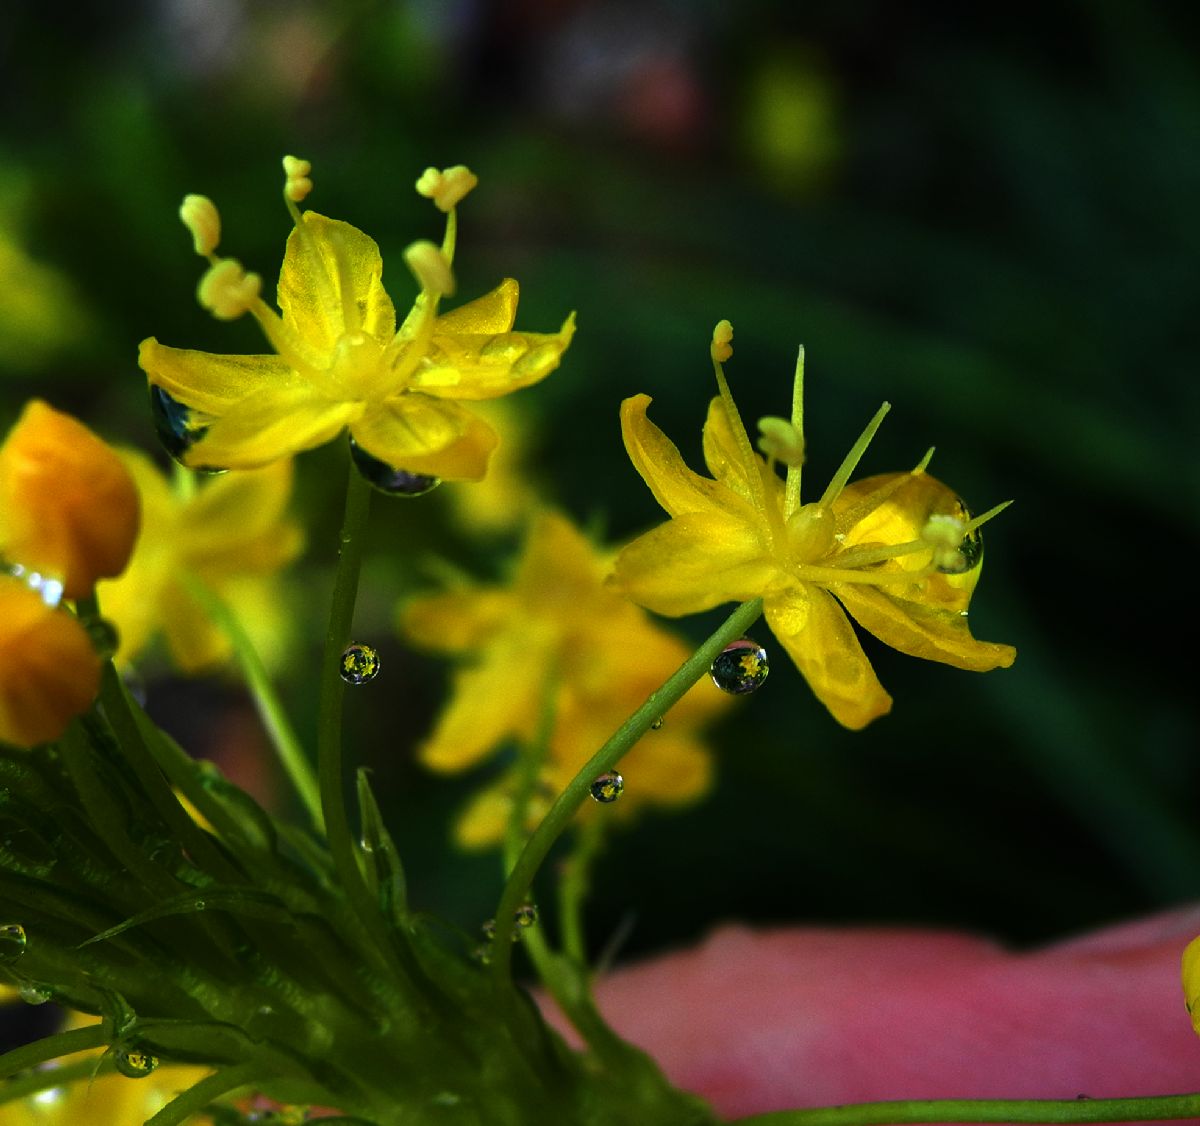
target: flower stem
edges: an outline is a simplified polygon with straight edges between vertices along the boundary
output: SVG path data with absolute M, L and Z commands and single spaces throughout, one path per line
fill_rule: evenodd
M 957 1122 L 984 1123 L 1079 1123 L 1193 1119 L 1200 1115 L 1200 1094 L 1132 1098 L 1052 1100 L 988 1100 L 954 1099 L 892 1101 L 773 1112 L 736 1119 L 737 1126 L 885 1126 L 891 1124 Z
M 587 965 L 587 954 L 582 915 L 583 903 L 589 887 L 591 864 L 600 849 L 606 824 L 602 817 L 588 818 L 577 832 L 574 849 L 565 864 L 559 887 L 560 941 L 565 954 L 581 967 Z
M 180 578 L 194 599 L 201 604 L 205 612 L 229 640 L 266 731 L 281 764 L 317 830 L 323 833 L 324 823 L 319 785 L 299 739 L 276 692 L 261 658 L 241 623 L 225 602 L 195 576 L 185 575 Z
M 762 600 L 756 599 L 739 606 L 729 617 L 661 687 L 650 695 L 644 703 L 579 771 L 556 800 L 526 844 L 510 874 L 495 914 L 496 924 L 492 970 L 496 983 L 502 987 L 508 984 L 511 971 L 511 931 L 514 924 L 514 913 L 529 893 L 533 879 L 551 848 L 589 794 L 591 784 L 597 776 L 612 769 L 659 716 L 665 714 L 710 667 L 714 659 L 727 644 L 741 636 L 762 613 Z

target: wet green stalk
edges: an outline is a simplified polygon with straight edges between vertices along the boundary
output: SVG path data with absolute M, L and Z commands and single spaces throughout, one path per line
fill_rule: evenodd
M 529 894 L 533 879 L 549 851 L 570 822 L 578 808 L 589 796 L 591 783 L 600 775 L 612 769 L 660 715 L 664 715 L 709 668 L 715 658 L 727 644 L 743 635 L 762 612 L 762 600 L 756 599 L 739 606 L 729 617 L 661 687 L 650 695 L 646 701 L 583 767 L 560 795 L 530 838 L 512 870 L 497 908 L 492 970 L 497 986 L 508 987 L 511 971 L 511 935 L 515 912 Z

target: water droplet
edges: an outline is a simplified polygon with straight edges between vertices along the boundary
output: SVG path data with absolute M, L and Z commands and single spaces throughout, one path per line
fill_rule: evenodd
M 196 423 L 193 410 L 174 398 L 161 387 L 150 385 L 150 407 L 156 434 L 167 453 L 176 461 L 183 465 L 183 455 L 208 432 L 208 426 Z M 215 474 L 227 472 L 222 467 L 193 467 L 200 472 Z
M 758 689 L 766 681 L 769 670 L 769 662 L 766 650 L 751 639 L 744 637 L 728 645 L 714 660 L 710 669 L 710 676 L 716 686 L 726 693 L 737 695 L 748 694 Z
M 980 529 L 975 529 L 967 534 L 959 545 L 957 556 L 953 564 L 937 567 L 938 571 L 945 574 L 962 574 L 974 569 L 981 562 L 983 551 L 982 533 Z M 970 522 L 971 513 L 961 498 L 956 498 L 956 509 L 953 515 L 964 522 Z
M 117 628 L 110 620 L 103 618 L 91 618 L 83 620 L 83 624 L 98 655 L 104 660 L 111 659 L 119 645 L 119 634 Z
M 538 909 L 535 904 L 530 903 L 526 903 L 517 908 L 514 914 L 514 922 L 518 928 L 528 928 L 534 925 L 538 920 Z
M 492 959 L 492 950 L 490 945 L 485 943 L 479 945 L 473 950 L 472 955 L 475 960 L 484 965 L 490 964 Z
M 115 1069 L 128 1078 L 142 1078 L 149 1075 L 158 1068 L 160 1062 L 157 1056 L 146 1050 L 138 1047 L 118 1047 L 114 1054 Z
M 0 924 L 0 964 L 10 964 L 18 960 L 27 947 L 27 936 L 24 927 L 18 923 Z
M 377 651 L 368 645 L 355 643 L 346 648 L 341 656 L 340 675 L 347 684 L 359 685 L 372 681 L 379 673 L 381 664 Z
M 40 1005 L 50 1001 L 53 992 L 49 987 L 30 981 L 24 981 L 19 984 L 18 991 L 21 1000 L 30 1005 Z
M 440 478 L 411 472 L 389 465 L 371 455 L 350 438 L 350 449 L 353 462 L 360 475 L 379 491 L 394 496 L 417 497 L 430 492 L 442 482 Z
M 659 730 L 665 725 L 665 717 L 659 716 L 653 720 L 650 726 L 650 730 Z
M 496 928 L 496 920 L 492 918 L 485 921 L 482 925 L 481 929 L 486 939 L 490 941 L 495 938 Z
M 624 788 L 624 780 L 621 774 L 615 771 L 602 773 L 590 785 L 590 796 L 597 802 L 606 804 L 616 801 L 622 793 Z

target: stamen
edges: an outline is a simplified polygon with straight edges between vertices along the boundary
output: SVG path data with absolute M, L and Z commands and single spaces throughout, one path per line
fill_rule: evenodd
M 930 447 L 921 460 L 910 473 L 913 477 L 924 473 L 931 461 L 933 455 L 935 451 L 935 447 Z
M 836 562 L 840 568 L 857 569 L 930 549 L 930 543 L 922 538 L 897 545 L 884 545 L 847 550 L 836 557 Z
M 792 429 L 797 437 L 801 455 L 800 460 L 793 464 L 789 462 L 785 490 L 784 513 L 789 517 L 801 507 L 801 483 L 805 446 L 803 422 L 803 387 L 805 350 L 802 344 L 798 349 L 798 353 L 794 376 L 791 421 Z
M 973 518 L 965 524 L 965 534 L 969 535 L 984 524 L 992 519 L 1012 504 L 1012 499 L 998 504 L 981 515 Z
M 914 571 L 867 571 L 815 566 L 807 564 L 793 564 L 792 571 L 801 582 L 811 582 L 825 587 L 838 584 L 846 584 L 882 586 L 911 585 L 933 573 L 934 568 L 930 566 Z
M 179 210 L 180 218 L 193 237 L 194 248 L 197 255 L 211 260 L 220 239 L 221 231 L 221 223 L 219 213 L 214 203 L 206 196 L 195 194 L 185 195 Z
M 710 348 L 710 352 L 714 365 L 728 361 L 733 353 L 731 344 L 733 337 L 733 330 L 730 320 L 721 320 L 714 328 Z
M 313 184 L 310 175 L 312 169 L 311 162 L 291 156 L 285 156 L 282 162 L 286 177 L 284 191 L 285 199 L 293 205 L 303 201 L 313 189 Z
M 961 546 L 967 534 L 966 522 L 953 515 L 945 514 L 934 514 L 929 517 L 921 531 L 921 540 L 932 550 L 932 561 L 936 568 L 947 573 L 960 573 L 968 568 Z
M 429 294 L 434 298 L 454 294 L 455 282 L 450 266 L 442 252 L 435 244 L 426 240 L 420 240 L 410 245 L 404 252 L 404 259 L 424 292 Z
M 884 402 L 850 450 L 828 486 L 819 503 L 820 507 L 827 507 L 832 505 L 846 485 L 886 415 L 891 407 L 890 403 Z
M 446 213 L 451 212 L 457 205 L 478 183 L 478 178 L 463 164 L 442 170 L 429 166 L 415 184 L 418 193 L 432 200 L 437 208 Z
M 201 278 L 197 293 L 200 304 L 219 319 L 228 320 L 236 319 L 248 311 L 259 297 L 262 281 L 258 275 L 244 270 L 240 263 L 233 259 L 224 259 L 209 268 Z
M 803 437 L 795 431 L 793 424 L 782 418 L 768 416 L 759 420 L 758 425 L 761 435 L 758 441 L 758 448 L 769 457 L 790 467 L 802 465 L 804 458 Z

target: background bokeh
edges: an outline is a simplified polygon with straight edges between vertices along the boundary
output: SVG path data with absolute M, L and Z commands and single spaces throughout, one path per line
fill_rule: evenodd
M 0 17 L 0 424 L 32 393 L 79 412 L 110 439 L 155 448 L 135 346 L 144 337 L 217 351 L 258 351 L 255 325 L 215 323 L 193 300 L 199 269 L 175 210 L 185 191 L 211 194 L 225 217 L 224 250 L 271 277 L 289 225 L 278 198 L 285 151 L 315 162 L 313 208 L 355 223 L 380 241 L 397 305 L 409 295 L 398 252 L 414 237 L 439 237 L 437 218 L 411 185 L 424 166 L 469 162 L 482 184 L 461 211 L 459 293 L 474 297 L 510 273 L 522 282 L 521 326 L 548 331 L 577 308 L 580 330 L 560 372 L 523 396 L 527 470 L 553 504 L 620 539 L 650 526 L 660 512 L 621 450 L 616 407 L 626 394 L 650 392 L 656 421 L 698 461 L 700 424 L 713 383 L 706 350 L 713 322 L 728 316 L 737 331 L 730 376 L 746 418 L 786 412 L 796 345 L 808 348 L 809 481 L 825 480 L 882 398 L 895 405 L 863 471 L 906 469 L 936 443 L 933 469 L 979 510 L 1012 496 L 1018 502 L 988 529 L 986 573 L 971 611 L 976 636 L 1017 645 L 1016 667 L 984 677 L 911 660 L 864 640 L 896 709 L 862 734 L 840 730 L 780 654 L 768 684 L 718 728 L 719 784 L 704 802 L 681 814 L 644 819 L 620 837 L 599 867 L 588 919 L 596 945 L 625 928 L 627 956 L 691 941 L 719 920 L 905 922 L 972 927 L 1022 945 L 1200 894 L 1197 709 L 1190 629 L 1200 493 L 1197 362 L 1200 286 L 1200 83 L 1194 7 L 1058 0 L 1031 8 L 854 3 L 476 2 L 251 3 L 227 0 L 72 5 L 4 4 Z M 517 540 L 512 533 L 468 534 L 448 486 L 419 502 L 377 502 L 357 632 L 383 651 L 383 677 L 351 700 L 351 746 L 374 773 L 418 903 L 472 929 L 491 912 L 498 889 L 496 859 L 454 853 L 448 823 L 479 779 L 432 779 L 413 760 L 448 682 L 448 667 L 405 651 L 391 629 L 397 599 L 420 585 L 432 554 L 483 577 L 499 575 Z M 300 459 L 298 505 L 310 530 L 310 550 L 277 596 L 288 601 L 295 633 L 271 656 L 303 730 L 309 722 L 340 498 L 340 452 L 331 447 Z M 251 710 L 233 680 L 176 681 L 151 661 L 143 669 L 151 711 L 185 742 L 265 794 L 273 787 Z M 678 625 L 699 639 L 720 616 Z

